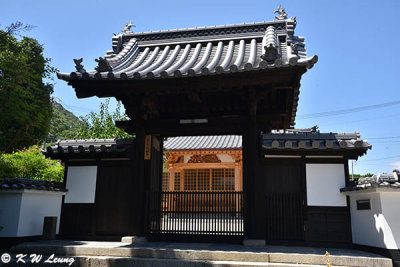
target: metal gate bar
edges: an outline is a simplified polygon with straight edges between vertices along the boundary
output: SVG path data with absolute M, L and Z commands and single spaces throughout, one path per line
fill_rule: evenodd
M 150 234 L 172 234 L 195 235 L 243 235 L 243 191 L 218 191 L 213 192 L 201 191 L 166 191 L 164 192 L 152 192 L 150 196 Z

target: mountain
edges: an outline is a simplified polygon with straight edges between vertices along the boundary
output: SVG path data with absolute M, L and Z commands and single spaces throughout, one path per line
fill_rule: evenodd
M 73 131 L 77 130 L 80 121 L 78 117 L 71 112 L 67 110 L 59 103 L 53 100 L 52 104 L 53 112 L 53 117 L 50 124 L 50 130 L 46 142 L 49 144 L 54 143 L 58 140 L 63 139 L 73 139 L 74 137 Z

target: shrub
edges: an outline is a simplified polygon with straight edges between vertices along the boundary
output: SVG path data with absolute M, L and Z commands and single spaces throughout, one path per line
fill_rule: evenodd
M 9 178 L 28 178 L 42 180 L 62 182 L 64 174 L 64 167 L 58 162 L 53 160 L 47 159 L 42 154 L 38 146 L 31 146 L 29 148 L 12 153 L 8 154 L 0 154 L 0 179 Z

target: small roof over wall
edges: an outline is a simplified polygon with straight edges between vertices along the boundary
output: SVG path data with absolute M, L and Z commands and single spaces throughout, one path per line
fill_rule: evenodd
M 369 177 L 360 178 L 352 184 L 344 188 L 340 189 L 341 192 L 360 191 L 367 192 L 364 190 L 370 191 L 374 191 L 379 188 L 384 189 L 384 188 L 391 189 L 400 189 L 399 175 L 400 173 L 397 169 L 394 172 L 389 174 L 385 173 L 380 174 Z M 400 190 L 397 191 L 400 192 Z
M 337 152 L 350 153 L 359 156 L 365 155 L 364 154 L 373 147 L 365 140 L 361 140 L 359 133 L 331 133 L 309 132 L 298 132 L 294 131 L 285 133 L 283 132 L 277 131 L 262 135 L 262 148 L 267 152 L 275 151 L 286 152 L 294 151 L 299 152 Z
M 56 145 L 49 147 L 44 151 L 42 153 L 47 157 L 54 159 L 65 159 L 80 158 L 84 157 L 86 158 L 109 157 L 130 157 L 134 144 L 134 139 L 86 139 L 84 140 L 62 140 L 58 141 Z
M 63 184 L 63 183 L 59 182 L 47 181 L 43 180 L 39 180 L 24 178 L 6 178 L 1 181 L 0 188 L 0 192 L 3 191 L 10 191 L 27 189 L 36 190 L 50 191 L 61 192 L 66 192 L 67 190 Z

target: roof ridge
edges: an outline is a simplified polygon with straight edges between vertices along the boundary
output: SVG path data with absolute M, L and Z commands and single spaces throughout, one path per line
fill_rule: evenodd
M 171 29 L 154 31 L 140 32 L 121 34 L 124 36 L 135 37 L 145 35 L 154 35 L 166 33 L 176 33 L 190 31 L 214 30 L 217 29 L 225 29 L 237 27 L 246 27 L 251 26 L 268 25 L 281 24 L 286 22 L 286 21 L 291 19 L 289 19 L 285 20 L 265 21 L 248 23 L 230 24 L 207 26 L 197 27 L 183 28 Z

